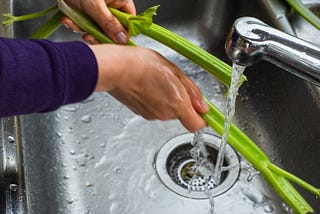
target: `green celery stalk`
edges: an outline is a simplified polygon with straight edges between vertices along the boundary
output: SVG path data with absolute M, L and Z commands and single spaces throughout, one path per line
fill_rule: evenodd
M 247 161 L 251 163 L 253 167 L 260 171 L 262 175 L 269 183 L 273 188 L 282 198 L 296 213 L 300 213 L 304 214 L 307 213 L 314 212 L 313 208 L 307 203 L 304 199 L 289 182 L 288 179 L 294 182 L 313 193 L 319 197 L 320 195 L 320 190 L 312 186 L 299 178 L 284 170 L 272 164 L 268 158 L 262 150 L 247 136 L 239 129 L 233 124 L 232 124 L 230 129 L 228 141 L 230 145 L 232 145 Z M 223 131 L 224 127 L 224 114 L 215 107 L 209 100 L 205 98 L 205 100 L 208 105 L 210 110 L 209 113 L 203 115 L 204 118 L 209 126 L 214 129 L 217 133 L 221 135 Z
M 286 0 L 287 3 L 303 17 L 318 29 L 320 30 L 320 20 L 318 16 L 317 16 L 311 11 L 299 0 Z
M 51 35 L 56 29 L 60 27 L 60 19 L 63 15 L 64 14 L 60 11 L 59 11 L 55 14 L 48 20 L 35 32 L 30 36 L 30 38 L 35 39 L 44 39 Z
M 10 14 L 4 14 L 2 15 L 6 18 L 3 22 L 2 20 L 2 24 L 6 26 L 12 24 L 14 22 L 21 21 L 25 21 L 41 17 L 48 14 L 53 11 L 58 9 L 57 5 L 55 5 L 47 9 L 37 12 L 25 15 L 19 16 L 14 16 Z

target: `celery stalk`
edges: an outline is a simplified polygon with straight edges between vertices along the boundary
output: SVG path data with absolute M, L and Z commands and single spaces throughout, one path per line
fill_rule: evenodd
M 312 208 L 296 190 L 289 182 L 287 179 L 291 180 L 320 197 L 320 190 L 314 187 L 286 171 L 272 164 L 268 158 L 262 150 L 248 137 L 239 129 L 233 124 L 232 124 L 230 129 L 228 141 L 243 157 L 251 163 L 253 167 L 260 171 L 262 175 L 289 206 L 298 213 L 304 213 L 315 212 Z M 223 131 L 224 125 L 224 114 L 215 107 L 209 100 L 205 99 L 210 109 L 209 113 L 203 115 L 204 118 L 209 126 L 214 129 L 217 133 L 221 135 Z
M 320 30 L 320 21 L 319 17 L 318 17 L 311 11 L 299 0 L 286 0 L 287 3 L 303 17 L 318 29 Z
M 14 22 L 21 21 L 25 21 L 41 17 L 48 14 L 53 11 L 58 9 L 57 5 L 55 5 L 47 9 L 37 12 L 25 15 L 19 16 L 14 16 L 10 14 L 3 14 L 3 15 L 6 19 L 1 23 L 4 25 L 9 25 L 13 23 Z
M 64 14 L 60 11 L 57 12 L 57 13 L 52 16 L 52 17 L 35 32 L 32 34 L 30 38 L 35 39 L 44 39 L 51 35 L 61 24 L 60 23 L 60 19 L 63 15 Z

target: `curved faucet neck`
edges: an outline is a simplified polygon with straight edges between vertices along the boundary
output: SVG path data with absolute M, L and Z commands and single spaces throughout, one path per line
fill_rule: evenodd
M 227 38 L 225 47 L 227 55 L 235 63 L 245 66 L 249 66 L 259 62 L 261 60 L 266 60 L 294 74 L 319 86 L 320 86 L 320 48 L 312 44 L 285 33 L 269 26 L 263 22 L 255 18 L 249 17 L 243 17 L 236 20 Z

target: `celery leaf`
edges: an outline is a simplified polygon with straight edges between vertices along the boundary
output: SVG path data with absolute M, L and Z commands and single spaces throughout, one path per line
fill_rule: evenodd
M 136 36 L 141 33 L 140 28 L 142 27 L 146 29 L 150 27 L 152 25 L 153 21 L 153 16 L 156 15 L 156 12 L 158 8 L 160 5 L 156 5 L 156 6 L 151 7 L 146 10 L 142 13 L 136 16 L 132 16 L 128 18 L 128 27 L 130 35 L 135 36 Z M 137 26 L 138 25 L 140 26 Z

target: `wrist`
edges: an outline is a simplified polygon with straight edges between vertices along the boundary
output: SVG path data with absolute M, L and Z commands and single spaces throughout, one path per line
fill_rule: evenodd
M 116 83 L 125 67 L 125 64 L 124 66 L 126 60 L 121 57 L 119 56 L 121 56 L 118 49 L 118 45 L 104 44 L 105 45 L 100 44 L 98 45 L 93 45 L 89 46 L 95 55 L 98 67 L 98 76 L 97 85 L 96 83 L 95 91 L 109 91 L 115 88 Z

